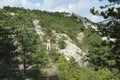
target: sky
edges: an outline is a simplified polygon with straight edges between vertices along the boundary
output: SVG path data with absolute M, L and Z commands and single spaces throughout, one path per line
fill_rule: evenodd
M 94 22 L 98 22 L 103 21 L 103 18 L 98 16 L 95 16 L 90 13 L 90 8 L 95 7 L 97 8 L 95 9 L 99 9 L 99 6 L 103 5 L 108 3 L 107 0 L 101 2 L 98 0 L 0 0 L 0 8 L 3 8 L 4 6 L 8 6 L 8 5 L 12 7 L 23 7 L 27 9 L 29 8 L 30 9 L 35 9 L 44 10 L 52 12 L 57 12 L 55 11 L 60 12 L 67 12 L 74 13 L 81 16 L 86 17 L 92 21 Z

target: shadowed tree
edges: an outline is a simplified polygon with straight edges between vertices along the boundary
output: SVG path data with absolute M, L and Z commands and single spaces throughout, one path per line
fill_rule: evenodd
M 4 13 L 6 12 L 1 10 L 0 13 L 0 79 L 5 79 L 9 78 L 10 80 L 13 79 L 16 77 L 17 77 L 19 69 L 18 68 L 17 62 L 19 62 L 14 58 L 16 58 L 18 53 L 16 52 L 17 46 L 18 45 L 15 45 L 14 41 L 15 41 L 14 37 L 15 33 L 15 31 L 14 27 L 10 26 L 8 22 L 11 18 L 11 17 Z M 14 75 L 14 78 L 13 77 Z
M 107 5 L 100 6 L 101 11 L 95 10 L 95 7 L 94 7 L 91 9 L 90 10 L 93 15 L 101 16 L 105 19 L 107 20 L 99 22 L 99 24 L 102 23 L 104 23 L 105 27 L 103 27 L 101 32 L 102 32 L 103 36 L 109 37 L 107 38 L 109 39 L 111 38 L 116 40 L 113 42 L 103 42 L 102 45 L 107 47 L 105 48 L 97 49 L 97 52 L 96 50 L 92 52 L 90 61 L 97 61 L 93 63 L 95 66 L 102 66 L 107 67 L 112 71 L 118 70 L 116 71 L 118 72 L 117 75 L 120 71 L 120 66 L 119 68 L 120 64 L 120 35 L 119 37 L 120 31 L 120 8 L 119 3 L 120 5 L 120 0 L 108 0 L 109 4 Z M 100 63 L 104 65 L 97 65 L 97 63 Z M 95 58 L 93 58 L 93 56 L 98 56 Z M 101 0 L 99 1 L 103 1 L 105 0 Z M 106 64 L 103 64 L 104 63 Z

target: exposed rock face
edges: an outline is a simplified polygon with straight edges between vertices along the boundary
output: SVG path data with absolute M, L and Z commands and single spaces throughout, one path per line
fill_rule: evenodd
M 103 42 L 104 41 L 107 41 L 116 42 L 116 39 L 114 38 L 102 37 Z
M 67 13 L 63 15 L 66 17 L 71 17 L 72 15 L 72 13 Z
M 85 66 L 88 64 L 82 60 L 85 56 L 87 54 L 81 50 L 76 44 L 72 43 L 72 40 L 65 34 L 56 33 L 55 31 L 52 31 L 55 36 L 56 36 L 56 40 L 57 42 L 63 37 L 67 38 L 64 40 L 64 41 L 66 45 L 66 48 L 64 49 L 59 49 L 58 44 L 54 45 L 57 46 L 54 48 L 58 49 L 59 53 L 63 54 L 65 56 L 66 60 L 68 60 L 69 61 L 72 56 L 74 58 L 76 62 L 78 62 L 80 66 Z M 44 31 L 43 33 L 41 26 L 39 25 L 39 21 L 38 20 L 34 20 L 33 23 L 34 26 L 37 33 L 37 34 L 42 35 L 44 35 Z M 80 40 L 84 37 L 84 33 L 80 32 L 82 33 L 79 33 L 77 39 Z M 39 37 L 42 38 L 42 36 Z
M 107 40 L 107 37 L 102 37 L 102 40 L 105 41 Z
M 12 16 L 18 15 L 16 13 L 12 12 L 11 13 L 7 13 Z
M 94 24 L 90 21 L 83 17 L 79 18 L 81 19 L 83 23 L 86 28 L 90 27 L 96 31 L 98 31 L 98 26 Z
M 39 35 L 44 35 L 44 32 L 42 30 L 41 25 L 39 25 L 39 20 L 33 20 L 33 25 L 35 28 L 35 29 Z
M 90 27 L 96 31 L 98 31 L 98 26 L 91 21 L 84 17 L 77 15 L 73 15 L 77 17 L 77 21 L 82 21 L 85 27 L 86 28 Z
M 80 41 L 84 38 L 84 34 L 85 33 L 81 32 L 79 34 L 78 32 L 77 40 Z
M 72 56 L 74 58 L 76 62 L 78 62 L 80 66 L 86 66 L 87 65 L 85 61 L 85 64 L 82 59 L 83 58 L 85 57 L 86 53 L 81 50 L 76 44 L 72 43 L 72 40 L 65 34 L 60 34 L 62 35 L 57 34 L 57 37 L 60 38 L 60 36 L 63 36 L 67 38 L 68 39 L 64 40 L 65 44 L 67 45 L 65 49 L 59 49 L 59 52 L 65 56 L 66 60 L 68 60 L 69 61 Z
M 39 26 L 39 20 L 33 20 L 33 26 L 34 26 L 37 33 L 38 34 L 40 35 L 40 39 L 43 40 L 43 37 L 41 37 L 45 34 L 44 33 L 42 29 L 40 24 Z

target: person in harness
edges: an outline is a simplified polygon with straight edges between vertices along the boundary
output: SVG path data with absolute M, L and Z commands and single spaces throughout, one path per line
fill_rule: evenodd
M 49 35 L 46 40 L 47 42 L 47 51 L 50 50 L 51 50 L 51 37 Z

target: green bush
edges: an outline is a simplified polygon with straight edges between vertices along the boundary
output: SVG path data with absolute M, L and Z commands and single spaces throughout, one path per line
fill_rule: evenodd
M 49 54 L 51 58 L 52 58 L 54 62 L 57 62 L 58 61 L 61 54 L 56 51 L 58 50 L 53 49 L 52 50 Z
M 60 49 L 64 49 L 66 46 L 66 44 L 63 39 L 60 39 L 58 43 Z

